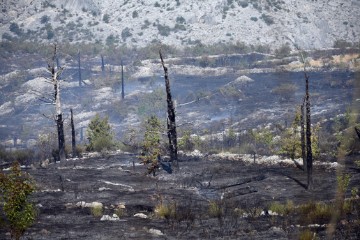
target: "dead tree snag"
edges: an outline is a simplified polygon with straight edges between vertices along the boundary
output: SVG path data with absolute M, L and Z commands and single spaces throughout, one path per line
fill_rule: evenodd
M 82 80 L 81 69 L 81 59 L 80 50 L 78 53 L 78 75 L 79 85 L 81 88 L 82 84 Z
M 174 104 L 172 100 L 172 97 L 170 87 L 170 82 L 168 76 L 168 70 L 164 63 L 163 58 L 161 51 L 159 51 L 162 66 L 164 70 L 164 74 L 167 97 L 167 110 L 168 114 L 167 123 L 167 133 L 169 141 L 169 148 L 171 161 L 174 161 L 178 167 L 177 145 L 177 139 L 176 122 L 175 109 Z
M 56 116 L 55 119 L 57 127 L 58 137 L 58 159 L 61 161 L 66 159 L 65 154 L 65 140 L 63 122 L 62 112 L 61 108 L 60 91 L 60 85 L 59 78 L 64 68 L 58 67 L 55 69 L 56 56 L 57 54 L 57 48 L 55 44 L 54 48 L 54 52 L 52 58 L 48 64 L 48 70 L 51 74 L 51 81 L 54 87 L 54 93 L 53 102 L 55 105 Z
M 103 73 L 105 72 L 105 68 L 104 57 L 105 56 L 101 55 L 101 69 Z
M 306 167 L 305 169 L 306 164 L 306 160 L 305 137 L 304 115 L 304 111 L 305 99 L 304 97 L 302 104 L 301 105 L 300 111 L 301 111 L 300 117 L 301 133 L 301 149 L 303 164 L 303 170 L 305 171 Z
M 355 126 L 355 130 L 360 141 L 360 129 L 356 127 Z
M 74 110 L 70 109 L 71 117 L 71 121 L 72 137 L 72 157 L 77 157 L 76 146 L 76 139 L 75 128 L 73 118 L 73 111 Z
M 123 100 L 125 96 L 124 87 L 124 70 L 123 61 L 121 61 L 121 85 L 122 89 L 121 96 Z

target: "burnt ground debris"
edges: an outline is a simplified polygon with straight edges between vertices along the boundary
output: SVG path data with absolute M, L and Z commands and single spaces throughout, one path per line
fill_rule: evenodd
M 134 169 L 132 162 L 139 162 L 134 154 L 121 154 L 101 156 L 65 161 L 51 165 L 46 169 L 27 169 L 38 183 L 38 191 L 32 198 L 39 212 L 36 222 L 24 235 L 24 239 L 227 239 L 295 239 L 307 226 L 296 220 L 300 216 L 271 216 L 267 214 L 269 205 L 274 201 L 284 203 L 288 200 L 292 200 L 296 206 L 313 201 L 321 201 L 328 202 L 334 199 L 336 194 L 336 170 L 326 167 L 316 167 L 314 173 L 314 191 L 310 192 L 305 189 L 306 174 L 293 165 L 274 164 L 268 165 L 252 164 L 241 161 L 217 160 L 204 158 L 180 160 L 180 169 L 171 174 L 161 170 L 156 177 L 147 176 L 145 166 L 136 164 Z M 100 221 L 101 217 L 92 215 L 90 207 L 80 207 L 81 202 L 100 202 L 104 205 L 103 215 L 112 215 L 119 204 L 126 205 L 118 221 Z M 334 238 L 356 239 L 360 233 L 359 225 L 351 224 L 356 215 L 346 217 L 347 222 L 339 225 Z M 352 174 L 349 189 L 355 186 L 359 186 L 360 180 L 359 170 L 353 163 L 354 158 L 348 158 L 344 172 Z M 176 205 L 176 216 L 163 219 L 156 216 L 155 209 L 160 203 Z M 209 202 L 215 202 L 223 210 L 219 216 L 215 217 L 209 213 Z M 322 239 L 326 238 L 326 226 L 314 226 L 310 229 Z M 5 230 L 0 230 L 0 239 L 10 239 Z M 144 213 L 148 219 L 133 217 L 137 213 Z M 345 196 L 350 197 L 350 189 Z

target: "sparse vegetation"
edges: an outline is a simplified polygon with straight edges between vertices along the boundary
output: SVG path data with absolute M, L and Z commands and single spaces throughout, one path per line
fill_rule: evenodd
M 30 226 L 34 223 L 36 215 L 36 210 L 34 204 L 32 204 L 29 198 L 31 194 L 35 191 L 35 184 L 31 177 L 27 174 L 22 172 L 20 168 L 20 164 L 15 161 L 11 168 L 11 172 L 7 175 L 0 171 L 0 205 L 1 211 L 0 220 L 0 224 L 5 226 L 10 232 L 12 238 L 18 240 Z
M 91 214 L 95 217 L 101 217 L 103 214 L 103 208 L 102 204 L 95 204 L 90 207 Z
M 285 203 L 287 204 L 282 204 L 278 202 L 272 202 L 269 207 L 269 211 L 270 210 L 275 213 L 279 214 L 283 216 L 293 213 L 294 213 L 294 203 L 290 200 L 289 200 Z
M 262 14 L 261 17 L 262 20 L 269 26 L 275 23 L 273 17 L 270 17 L 272 16 L 266 14 Z
M 110 19 L 110 15 L 108 14 L 104 14 L 103 16 L 103 20 L 105 23 L 109 23 Z
M 124 41 L 128 40 L 126 39 L 132 36 L 133 34 L 131 32 L 131 28 L 130 30 L 127 26 L 126 28 L 122 30 L 121 36 L 123 41 Z
M 94 118 L 92 118 L 88 126 L 87 133 L 87 139 L 89 140 L 89 144 L 87 146 L 87 150 L 90 151 L 96 151 L 109 150 L 113 148 L 114 146 L 113 134 L 109 122 L 108 117 L 101 118 L 99 114 L 96 114 Z
M 155 176 L 156 172 L 159 168 L 159 160 L 162 154 L 161 139 L 161 134 L 162 128 L 161 124 L 159 120 L 156 116 L 150 116 L 146 121 L 145 126 L 144 139 L 142 144 L 140 160 L 144 165 L 148 165 L 148 174 L 152 174 Z

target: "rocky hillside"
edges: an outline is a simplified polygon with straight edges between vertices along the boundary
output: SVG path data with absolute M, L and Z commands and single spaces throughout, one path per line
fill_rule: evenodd
M 288 42 L 293 42 L 306 49 L 331 47 L 335 41 L 340 39 L 356 43 L 359 39 L 360 27 L 357 23 L 360 16 L 360 0 L 286 0 L 219 0 L 215 1 L 193 0 L 178 0 L 174 1 L 164 0 L 123 0 L 119 1 L 111 0 L 96 1 L 92 0 L 1 0 L 0 31 L 3 40 L 10 39 L 14 37 L 37 41 L 100 42 L 110 44 L 126 44 L 132 46 L 145 46 L 154 41 L 177 46 L 183 46 L 196 43 L 214 44 L 220 42 L 242 42 L 255 45 L 269 45 L 274 48 Z

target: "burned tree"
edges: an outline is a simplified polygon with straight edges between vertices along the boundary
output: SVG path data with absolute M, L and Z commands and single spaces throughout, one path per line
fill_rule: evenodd
M 72 137 L 72 157 L 76 157 L 77 156 L 76 147 L 76 139 L 75 128 L 73 118 L 73 111 L 74 110 L 70 109 L 71 117 L 71 121 Z
M 355 132 L 356 132 L 359 139 L 360 141 L 360 129 L 355 126 L 354 129 L 355 127 Z
M 304 77 L 305 75 L 306 89 L 306 93 L 305 98 L 306 98 L 305 102 L 306 122 L 306 156 L 307 176 L 307 186 L 310 191 L 313 187 L 312 170 L 312 165 L 313 161 L 312 156 L 311 135 L 311 115 L 310 104 L 309 83 L 309 77 L 305 70 Z
M 101 55 L 101 70 L 104 74 L 105 71 L 105 68 L 104 57 L 105 56 Z
M 80 50 L 78 53 L 78 75 L 79 85 L 81 88 L 82 84 L 82 80 L 81 69 L 81 59 Z
M 51 76 L 51 82 L 53 85 L 54 89 L 54 93 L 52 103 L 55 104 L 55 109 L 56 113 L 55 118 L 57 128 L 58 138 L 58 160 L 62 161 L 66 159 L 65 154 L 65 143 L 64 128 L 62 112 L 61 108 L 60 91 L 60 87 L 59 78 L 64 68 L 57 66 L 55 70 L 55 65 L 57 53 L 57 47 L 55 44 L 54 48 L 54 52 L 52 57 L 48 64 L 48 71 L 50 72 Z
M 308 190 L 312 190 L 313 188 L 312 167 L 313 163 L 311 134 L 312 136 L 311 129 L 311 109 L 309 89 L 309 77 L 307 73 L 306 66 L 306 62 L 304 57 L 302 53 L 298 47 L 298 49 L 300 52 L 301 59 L 303 63 L 304 67 L 303 67 L 305 82 L 305 97 L 304 101 L 305 107 L 305 123 L 306 127 L 305 132 L 306 157 L 306 161 L 307 181 L 307 186 Z
M 123 100 L 125 96 L 124 87 L 124 68 L 123 61 L 121 61 L 121 89 L 122 87 L 121 96 Z
M 169 141 L 169 148 L 171 161 L 177 162 L 176 163 L 178 167 L 177 145 L 176 120 L 174 102 L 173 104 L 172 97 L 170 87 L 170 82 L 168 76 L 168 70 L 164 63 L 163 58 L 161 51 L 159 51 L 162 66 L 164 70 L 164 74 L 167 97 L 167 110 L 168 114 L 167 123 L 167 133 Z
M 300 108 L 301 113 L 300 114 L 301 135 L 301 153 L 303 161 L 303 170 L 305 170 L 306 162 L 306 157 L 305 140 L 305 134 L 304 117 L 304 112 L 305 98 L 304 98 Z

